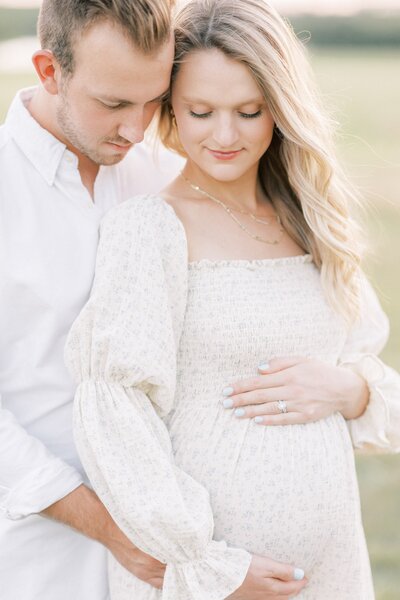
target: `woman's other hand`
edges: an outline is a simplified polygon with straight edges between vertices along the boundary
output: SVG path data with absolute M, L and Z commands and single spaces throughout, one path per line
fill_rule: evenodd
M 222 392 L 224 397 L 222 401 L 225 408 L 234 410 L 236 418 L 254 418 L 256 422 L 262 425 L 282 425 L 308 423 L 327 417 L 336 412 L 340 412 L 346 419 L 353 419 L 361 416 L 367 406 L 369 398 L 369 389 L 364 379 L 348 368 L 330 365 L 320 360 L 298 357 L 292 358 L 277 358 L 258 366 L 260 375 L 233 383 L 228 383 Z
M 243 583 L 234 593 L 229 596 L 227 600 L 270 600 L 268 599 L 281 600 L 296 597 L 308 582 L 302 569 L 296 568 L 270 559 L 265 557 L 254 555 L 251 562 L 247 575 Z

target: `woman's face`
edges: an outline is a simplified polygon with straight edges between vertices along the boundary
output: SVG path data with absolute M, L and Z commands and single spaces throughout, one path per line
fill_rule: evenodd
M 220 181 L 233 181 L 240 178 L 248 172 L 257 168 L 259 160 L 268 148 L 272 140 L 274 123 L 261 91 L 245 65 L 228 57 L 216 49 L 197 51 L 189 54 L 180 68 L 173 86 L 172 95 L 172 105 L 176 119 L 181 143 L 190 160 L 204 172 Z

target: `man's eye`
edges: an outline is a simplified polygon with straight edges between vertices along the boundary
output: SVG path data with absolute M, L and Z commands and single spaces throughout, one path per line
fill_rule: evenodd
M 201 119 L 204 119 L 210 116 L 211 115 L 211 111 L 209 112 L 201 113 L 197 113 L 193 111 L 189 111 L 190 115 L 193 117 Z
M 122 103 L 112 104 L 107 103 L 103 102 L 101 102 L 102 105 L 107 108 L 111 110 L 120 108 L 124 105 Z

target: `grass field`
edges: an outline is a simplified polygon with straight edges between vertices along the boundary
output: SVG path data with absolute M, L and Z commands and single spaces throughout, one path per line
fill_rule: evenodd
M 357 185 L 362 189 L 367 209 L 366 228 L 369 233 L 370 255 L 366 262 L 366 267 L 375 284 L 383 305 L 391 320 L 391 338 L 383 354 L 384 359 L 396 369 L 400 370 L 400 279 L 399 274 L 400 238 L 400 86 L 395 74 L 400 72 L 400 51 L 381 51 L 359 50 L 355 52 L 332 50 L 322 51 L 318 48 L 312 50 L 314 66 L 327 103 L 334 109 L 335 116 L 343 125 L 339 143 L 341 156 L 348 171 Z M 398 600 L 400 596 L 400 456 L 373 456 L 359 458 L 357 462 L 364 522 L 373 568 L 375 586 L 378 600 Z
M 339 142 L 341 156 L 352 178 L 362 190 L 368 208 L 366 221 L 371 251 L 366 265 L 392 323 L 392 335 L 384 354 L 385 361 L 400 370 L 400 268 L 400 79 L 400 51 L 373 51 L 369 50 L 345 51 L 314 48 L 311 52 L 313 62 L 326 102 L 343 126 Z M 396 456 L 361 457 L 357 461 L 365 527 L 372 561 L 377 600 L 398 600 L 400 596 L 400 458 Z M 0 75 L 0 123 L 16 89 L 36 81 L 33 75 Z
M 323 92 L 324 99 L 341 125 L 339 148 L 343 162 L 352 179 L 361 190 L 366 212 L 365 225 L 369 235 L 370 249 L 366 267 L 376 286 L 382 302 L 391 319 L 392 331 L 391 339 L 384 354 L 385 359 L 400 370 L 400 281 L 398 265 L 400 253 L 400 84 L 394 75 L 400 72 L 400 50 L 358 50 L 354 52 L 313 48 L 312 53 L 314 67 Z

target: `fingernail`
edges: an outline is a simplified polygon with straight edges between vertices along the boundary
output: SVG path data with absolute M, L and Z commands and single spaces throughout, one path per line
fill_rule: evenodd
M 295 580 L 299 581 L 303 579 L 305 574 L 303 569 L 299 568 L 295 568 L 294 571 L 294 580 Z
M 224 407 L 224 408 L 229 409 L 227 408 L 232 408 L 233 404 L 233 400 L 228 398 L 226 399 L 224 399 L 222 403 Z
M 258 369 L 261 371 L 265 371 L 269 369 L 269 363 L 267 362 L 263 362 L 258 365 Z
M 242 408 L 237 408 L 234 412 L 234 413 L 236 417 L 240 417 L 244 416 L 245 412 L 246 411 Z
M 223 388 L 222 394 L 225 396 L 230 396 L 233 392 L 234 391 L 232 387 L 230 386 Z
M 263 421 L 263 417 L 261 416 L 256 416 L 254 419 L 255 422 L 258 423 L 262 423 Z

